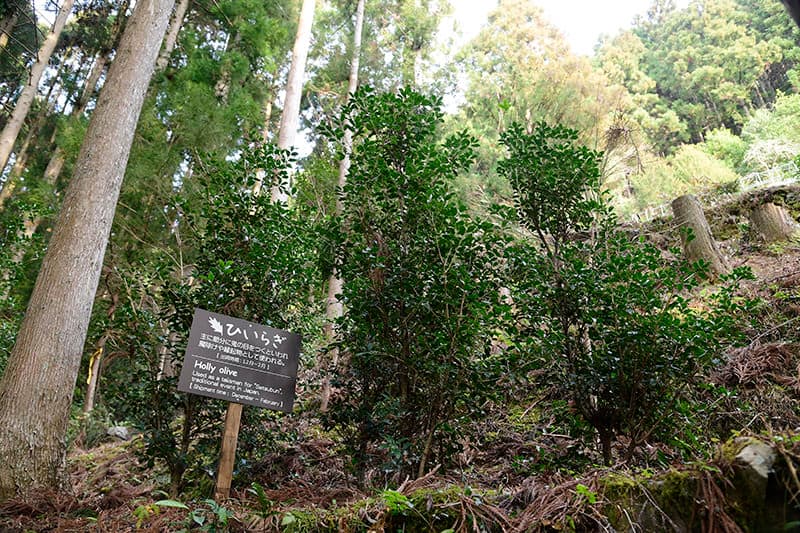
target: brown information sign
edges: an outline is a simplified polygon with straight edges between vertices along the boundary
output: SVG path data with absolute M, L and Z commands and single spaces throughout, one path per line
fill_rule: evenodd
M 178 385 L 180 391 L 278 411 L 292 412 L 300 347 L 300 337 L 296 334 L 197 308 L 194 315 L 185 357 Z

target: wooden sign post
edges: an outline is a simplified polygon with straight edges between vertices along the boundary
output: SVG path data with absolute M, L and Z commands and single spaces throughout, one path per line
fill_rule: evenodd
M 219 503 L 229 497 L 243 404 L 291 413 L 294 400 L 296 378 L 301 344 L 299 335 L 289 332 L 196 308 L 178 386 L 180 391 L 229 401 L 222 440 L 215 498 Z
M 216 488 L 215 491 L 215 501 L 220 502 L 229 499 L 234 464 L 242 411 L 243 407 L 242 404 L 233 403 L 229 403 L 226 414 L 221 447 Z

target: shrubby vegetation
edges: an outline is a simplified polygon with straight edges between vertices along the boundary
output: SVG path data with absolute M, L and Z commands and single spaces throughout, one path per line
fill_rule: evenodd
M 639 444 L 668 436 L 671 420 L 698 372 L 719 360 L 723 345 L 736 337 L 736 323 L 745 308 L 732 297 L 736 277 L 697 308 L 688 295 L 705 279 L 705 266 L 664 262 L 658 249 L 619 230 L 599 186 L 601 153 L 579 146 L 575 130 L 540 123 L 529 132 L 514 124 L 500 137 L 510 156 L 500 162 L 498 172 L 513 185 L 516 211 L 498 210 L 507 220 L 502 227 L 474 218 L 452 192 L 455 178 L 474 161 L 475 140 L 463 133 L 442 139 L 436 133 L 442 122 L 441 101 L 405 89 L 395 94 L 362 89 L 343 110 L 340 119 L 328 132 L 333 138 L 352 127 L 355 140 L 342 220 L 326 221 L 325 242 L 317 241 L 296 210 L 252 192 L 257 175 L 278 179 L 287 169 L 287 154 L 263 146 L 244 152 L 236 162 L 203 163 L 203 177 L 174 213 L 182 220 L 185 268 L 164 267 L 160 280 L 132 272 L 118 281 L 128 293 L 106 330 L 106 349 L 141 355 L 130 360 L 144 377 L 137 385 L 105 391 L 107 405 L 145 431 L 148 458 L 165 460 L 171 471 L 173 492 L 179 491 L 187 468 L 196 487 L 208 481 L 222 415 L 220 402 L 175 393 L 174 362 L 180 359 L 194 306 L 216 310 L 315 336 L 315 310 L 304 302 L 320 275 L 315 249 L 333 249 L 336 267 L 346 281 L 341 297 L 347 311 L 339 323 L 340 365 L 332 369 L 336 392 L 326 421 L 341 437 L 362 483 L 368 470 L 378 468 L 389 479 L 423 475 L 433 464 L 451 465 L 475 421 L 485 415 L 487 402 L 504 402 L 498 378 L 519 383 L 534 368 L 555 397 L 568 399 L 573 413 L 596 431 L 604 460 L 611 463 L 618 436 L 628 443 L 618 459 L 630 460 Z M 256 410 L 247 419 L 240 452 L 243 461 L 257 461 L 275 440 L 258 436 L 275 416 Z M 503 350 L 500 339 L 511 339 L 514 349 Z M 110 364 L 108 377 L 123 369 Z
M 347 311 L 340 324 L 345 366 L 335 370 L 341 391 L 332 407 L 331 419 L 344 434 L 362 475 L 366 468 L 379 463 L 386 472 L 422 476 L 432 464 L 449 464 L 459 450 L 466 424 L 482 414 L 482 405 L 497 392 L 495 384 L 500 370 L 500 357 L 491 351 L 492 336 L 503 316 L 499 298 L 503 238 L 492 224 L 472 218 L 453 194 L 453 180 L 475 160 L 475 140 L 464 133 L 438 141 L 436 132 L 442 121 L 441 101 L 405 89 L 396 94 L 376 94 L 362 89 L 344 109 L 340 127 L 351 127 L 355 140 L 348 183 L 344 191 L 345 205 L 336 256 L 345 284 L 343 302 Z
M 569 398 L 573 410 L 597 431 L 605 463 L 612 463 L 612 440 L 623 435 L 629 443 L 621 459 L 629 461 L 637 447 L 649 439 L 665 435 L 664 430 L 672 421 L 685 388 L 690 386 L 698 372 L 719 361 L 722 345 L 737 337 L 737 319 L 747 308 L 733 298 L 735 281 L 748 272 L 738 270 L 719 291 L 710 296 L 701 310 L 687 296 L 707 278 L 706 266 L 664 261 L 659 250 L 643 239 L 634 239 L 618 228 L 599 188 L 599 153 L 578 145 L 576 131 L 539 123 L 530 134 L 515 124 L 501 137 L 511 156 L 499 164 L 499 172 L 508 178 L 514 189 L 519 222 L 532 235 L 512 248 L 509 263 L 515 279 L 512 294 L 519 327 L 518 347 L 529 353 L 530 364 L 543 370 L 543 382 L 555 383 L 554 395 Z

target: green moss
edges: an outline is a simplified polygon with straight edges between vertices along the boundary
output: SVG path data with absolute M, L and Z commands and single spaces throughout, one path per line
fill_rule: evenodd
M 496 500 L 498 492 L 494 491 L 473 492 L 469 487 L 452 485 L 444 488 L 426 489 L 417 490 L 408 497 L 410 506 L 403 508 L 399 506 L 387 511 L 384 526 L 387 531 L 442 531 L 450 528 L 462 518 L 462 508 L 460 504 L 463 498 L 471 498 L 474 504 L 478 505 Z M 496 524 L 479 521 L 475 524 L 470 523 L 466 524 L 469 530 L 476 529 L 483 531 L 492 531 L 500 528 Z
M 326 511 L 321 509 L 294 509 L 285 513 L 281 519 L 282 531 L 289 533 L 302 533 L 318 531 L 325 531 L 319 527 L 326 522 L 325 517 Z
M 624 499 L 630 496 L 633 490 L 637 490 L 638 483 L 637 480 L 622 473 L 611 473 L 601 479 L 602 494 L 608 499 L 613 500 Z
M 519 431 L 528 431 L 534 429 L 541 420 L 541 411 L 530 406 L 517 405 L 511 408 L 509 411 L 508 419 L 513 428 Z
M 684 471 L 670 470 L 661 476 L 653 482 L 650 489 L 656 499 L 664 509 L 671 509 L 678 512 L 686 512 L 692 508 L 697 481 L 693 473 L 688 471 Z
M 625 516 L 623 509 L 631 507 L 637 495 L 641 493 L 637 481 L 633 478 L 621 473 L 611 473 L 600 480 L 603 498 L 611 504 L 605 506 L 604 511 L 610 522 L 617 530 L 624 530 Z
M 620 530 L 626 530 L 632 517 L 648 530 L 657 530 L 665 521 L 662 511 L 674 522 L 687 523 L 692 512 L 697 481 L 692 472 L 671 470 L 654 477 L 649 473 L 633 477 L 619 473 L 612 473 L 601 480 L 604 498 L 608 503 L 603 510 L 611 525 Z
M 497 500 L 498 495 L 496 491 L 473 493 L 468 487 L 450 486 L 445 488 L 429 489 L 421 489 L 406 497 L 395 491 L 385 491 L 377 496 L 363 499 L 344 507 L 337 507 L 329 509 L 293 509 L 282 514 L 282 531 L 293 533 L 318 532 L 359 532 L 375 529 L 378 523 L 384 531 L 440 531 L 448 529 L 462 519 L 461 499 L 465 497 L 471 498 L 476 505 Z M 471 530 L 474 526 L 483 531 L 501 530 L 498 525 L 491 523 L 484 523 L 479 520 L 477 524 L 468 523 L 467 527 Z M 365 516 L 379 519 L 377 524 L 366 521 Z
M 761 442 L 757 437 L 744 437 L 740 436 L 728 440 L 720 446 L 718 456 L 725 464 L 733 464 L 735 461 L 738 454 L 747 446 L 750 444 Z

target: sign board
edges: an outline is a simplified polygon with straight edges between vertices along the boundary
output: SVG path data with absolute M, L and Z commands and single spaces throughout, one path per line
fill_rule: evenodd
M 294 400 L 296 379 L 300 349 L 300 338 L 297 334 L 197 308 L 194 315 L 178 387 L 180 391 L 278 411 L 291 412 Z

